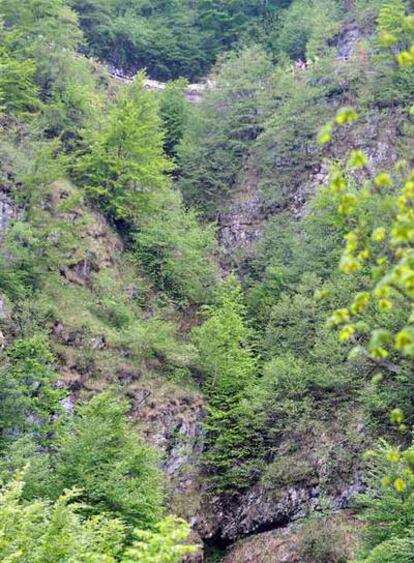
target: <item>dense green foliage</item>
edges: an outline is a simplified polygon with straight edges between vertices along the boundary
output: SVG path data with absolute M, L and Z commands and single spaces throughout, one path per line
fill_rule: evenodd
M 251 347 L 252 334 L 245 322 L 245 312 L 242 300 L 241 290 L 235 278 L 229 277 L 221 287 L 216 297 L 215 304 L 206 310 L 207 319 L 201 326 L 194 329 L 194 341 L 199 353 L 199 360 L 206 378 L 204 388 L 209 398 L 208 417 L 205 425 L 207 433 L 206 443 L 208 448 L 204 458 L 207 468 L 212 474 L 212 481 L 220 489 L 227 490 L 243 488 L 251 479 L 249 464 L 259 453 L 260 443 L 255 428 L 258 423 L 255 419 L 247 391 L 254 383 L 256 368 L 254 356 Z
M 235 187 L 240 170 L 248 153 L 249 147 L 261 131 L 263 120 L 259 107 L 262 90 L 266 88 L 267 75 L 271 67 L 270 62 L 262 51 L 256 47 L 245 51 L 240 55 L 234 54 L 219 66 L 218 75 L 213 77 L 218 87 L 206 94 L 206 98 L 199 111 L 195 112 L 192 125 L 187 131 L 179 150 L 181 175 L 179 184 L 187 201 L 197 206 L 211 216 L 218 212 L 220 205 Z
M 282 16 L 281 29 L 277 36 L 276 45 L 281 53 L 287 54 L 295 60 L 300 59 L 306 59 L 311 60 L 326 54 L 327 48 L 327 41 L 336 35 L 340 29 L 341 11 L 341 3 L 330 1 L 319 2 L 318 0 L 313 0 L 309 2 L 301 1 L 293 2 L 291 6 Z
M 204 299 L 209 285 L 214 282 L 214 267 L 208 259 L 212 244 L 212 231 L 199 226 L 193 212 L 186 212 L 166 173 L 173 167 L 163 152 L 162 120 L 177 111 L 167 100 L 159 118 L 159 102 L 138 83 L 114 97 L 104 90 L 89 61 L 75 51 L 83 41 L 76 15 L 64 2 L 3 2 L 0 11 L 4 21 L 1 82 L 3 124 L 0 142 L 2 157 L 2 209 L 20 211 L 1 226 L 0 306 L 1 388 L 1 470 L 3 481 L 12 480 L 15 470 L 25 470 L 25 481 L 5 489 L 7 507 L 3 512 L 2 560 L 53 561 L 72 560 L 177 561 L 192 548 L 180 544 L 188 534 L 188 527 L 172 519 L 161 521 L 165 511 L 164 486 L 158 466 L 159 458 L 127 420 L 129 404 L 104 393 L 81 405 L 74 415 L 64 415 L 68 392 L 57 378 L 65 362 L 70 362 L 78 375 L 99 371 L 112 379 L 131 361 L 145 362 L 157 355 L 164 358 L 166 372 L 185 368 L 194 354 L 188 345 L 178 341 L 174 324 L 168 316 L 170 298 L 179 303 Z M 147 306 L 145 295 L 156 292 L 158 285 L 164 287 L 158 306 L 162 317 L 144 323 L 142 307 Z M 96 211 L 97 207 L 126 234 L 130 254 L 121 260 L 120 238 Z M 159 240 L 155 219 L 169 225 L 164 244 Z M 127 349 L 132 360 L 119 361 Z M 126 290 L 131 282 L 141 289 Z M 171 126 L 168 133 L 181 135 Z M 68 180 L 69 173 L 78 186 Z M 198 262 L 199 278 L 194 268 Z
M 17 339 L 7 351 L 7 360 L 1 371 L 1 388 L 0 425 L 2 432 L 2 444 L 7 443 L 16 433 L 27 432 L 38 434 L 45 439 L 52 423 L 52 417 L 57 415 L 60 410 L 60 405 L 58 401 L 62 394 L 54 385 L 57 379 L 57 375 L 53 368 L 53 356 L 50 351 L 46 338 L 39 335 L 31 338 Z
M 139 440 L 126 420 L 126 406 L 109 395 L 101 394 L 86 404 L 81 406 L 74 417 L 67 421 L 63 420 L 56 430 L 53 452 L 41 454 L 25 437 L 19 440 L 7 451 L 3 461 L 3 477 L 10 477 L 21 463 L 27 462 L 31 464 L 26 471 L 23 496 L 30 500 L 39 496 L 56 499 L 69 489 L 78 489 L 77 498 L 84 503 L 88 514 L 111 513 L 132 527 L 148 528 L 158 521 L 162 514 L 162 505 L 163 497 L 161 476 L 157 470 L 155 453 L 145 444 Z M 24 452 L 23 460 L 20 452 Z
M 77 502 L 78 492 L 68 490 L 54 503 L 38 500 L 28 503 L 24 502 L 21 497 L 24 484 L 23 480 L 18 479 L 10 482 L 0 493 L 0 528 L 2 537 L 0 545 L 0 555 L 3 562 L 17 561 L 38 563 L 48 562 L 75 561 L 85 563 L 101 562 L 112 563 L 119 561 L 126 563 L 136 562 L 145 563 L 180 563 L 182 556 L 196 550 L 196 546 L 186 545 L 183 542 L 188 534 L 188 527 L 185 522 L 169 518 L 159 523 L 157 531 L 152 532 L 135 530 L 136 541 L 125 551 L 122 546 L 125 539 L 125 528 L 121 521 L 101 515 L 84 519 L 80 515 L 83 505 Z
M 88 41 L 88 51 L 94 55 L 128 71 L 146 68 L 151 77 L 163 80 L 169 80 L 183 76 L 189 79 L 200 78 L 206 74 L 219 54 L 236 46 L 242 41 L 253 39 L 267 43 L 273 27 L 277 25 L 279 13 L 291 2 L 287 0 L 273 0 L 269 1 L 257 0 L 194 0 L 155 0 L 151 1 L 141 0 L 133 3 L 123 0 L 93 0 L 83 1 L 71 0 L 71 5 L 79 14 L 81 26 Z
M 154 452 L 138 440 L 133 431 L 126 421 L 127 404 L 120 404 L 109 396 L 101 394 L 79 409 L 75 417 L 58 432 L 55 443 L 56 453 L 56 460 L 52 460 L 56 482 L 55 492 L 75 487 L 82 488 L 84 492 L 81 497 L 91 508 L 95 512 L 112 512 L 133 526 L 148 527 L 160 518 L 160 509 L 162 505 L 162 494 L 160 477 L 155 469 Z
M 70 502 L 77 496 L 75 492 L 67 492 L 53 504 L 38 500 L 30 504 L 24 503 L 21 499 L 21 491 L 24 485 L 23 481 L 13 481 L 2 490 L 0 498 L 1 510 L 0 528 L 2 532 L 2 538 L 0 548 L 1 560 L 6 561 L 52 561 L 75 560 L 85 562 L 97 561 L 98 556 L 100 560 L 110 561 L 115 559 L 109 556 L 120 552 L 122 543 L 123 529 L 122 523 L 102 517 L 82 521 L 77 512 L 77 505 Z
M 188 122 L 189 115 L 188 106 L 184 97 L 184 93 L 187 85 L 186 80 L 181 79 L 167 83 L 166 87 L 162 94 L 160 105 L 160 114 L 163 124 L 165 133 L 164 144 L 164 149 L 167 154 L 172 157 L 177 157 L 177 148 L 183 138 Z
M 248 1 L 3 0 L 0 5 L 0 476 L 4 485 L 0 498 L 0 558 L 5 561 L 103 561 L 177 563 L 195 548 L 188 545 L 189 526 L 167 512 L 193 517 L 200 500 L 185 496 L 188 483 L 222 507 L 237 507 L 251 487 L 281 506 L 301 491 L 319 510 L 347 506 L 351 483 L 369 483 L 354 508 L 363 518 L 359 561 L 393 563 L 413 561 L 413 458 L 410 429 L 414 421 L 414 397 L 412 392 L 413 324 L 414 175 L 411 169 L 414 93 L 413 18 L 407 16 L 411 2 L 382 0 L 343 2 L 338 0 Z M 354 550 L 334 543 L 346 542 L 347 526 L 340 530 L 324 513 L 321 528 L 313 518 L 302 527 L 301 554 L 308 561 L 344 561 Z M 199 103 L 190 104 L 185 97 L 186 81 L 206 76 L 213 69 Z M 108 74 L 106 64 L 127 72 L 141 71 L 129 85 Z M 144 68 L 153 79 L 175 79 L 157 92 L 150 90 Z M 369 446 L 373 459 L 367 463 L 361 453 Z M 384 435 L 388 445 L 374 447 Z M 159 453 L 145 439 L 163 447 Z
M 102 131 L 94 131 L 95 138 L 87 142 L 88 153 L 76 162 L 76 179 L 85 186 L 88 195 L 111 219 L 132 222 L 149 208 L 154 208 L 163 196 L 163 189 L 167 185 L 166 173 L 169 169 L 169 164 L 162 154 L 162 145 L 163 139 L 154 98 L 144 90 L 143 77 L 137 77 L 135 82 L 128 91 L 122 94 L 113 111 L 104 122 Z M 137 125 L 131 128 L 131 122 Z

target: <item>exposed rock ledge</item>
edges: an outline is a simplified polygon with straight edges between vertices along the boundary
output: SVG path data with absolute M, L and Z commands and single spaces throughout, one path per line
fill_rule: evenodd
M 5 235 L 7 231 L 11 221 L 17 216 L 17 209 L 12 203 L 9 197 L 5 192 L 0 190 L 0 241 Z
M 188 84 L 184 92 L 185 98 L 191 103 L 200 103 L 204 92 L 215 87 L 214 83 L 210 80 L 206 80 L 205 82 Z M 125 83 L 132 83 L 136 77 L 124 74 L 122 71 L 112 66 L 107 69 L 110 75 L 114 78 Z M 163 91 L 167 85 L 166 83 L 151 79 L 147 79 L 144 81 L 144 85 L 148 90 L 157 91 Z
M 229 544 L 240 538 L 284 527 L 322 509 L 321 499 L 322 495 L 319 486 L 308 483 L 293 485 L 277 491 L 270 490 L 259 483 L 239 498 L 233 504 L 230 502 L 224 503 L 218 498 L 214 499 L 200 518 L 196 522 L 196 529 L 203 538 L 225 544 Z M 366 489 L 359 476 L 355 475 L 350 484 L 343 483 L 336 493 L 324 496 L 324 501 L 333 512 L 347 508 L 355 494 L 362 492 Z

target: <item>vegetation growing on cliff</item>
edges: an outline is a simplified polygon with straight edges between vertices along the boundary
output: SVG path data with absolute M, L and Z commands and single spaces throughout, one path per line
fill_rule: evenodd
M 413 173 L 411 169 L 414 95 L 413 28 L 410 2 L 317 0 L 226 2 L 219 1 L 3 0 L 0 6 L 0 163 L 0 395 L 1 559 L 7 561 L 105 561 L 178 562 L 192 550 L 188 524 L 168 514 L 176 510 L 164 470 L 180 462 L 180 428 L 156 435 L 156 444 L 167 443 L 164 453 L 147 443 L 143 412 L 155 427 L 157 404 L 147 389 L 159 387 L 160 394 L 200 392 L 203 397 L 202 419 L 192 439 L 204 442 L 197 451 L 198 483 L 205 502 L 220 502 L 232 514 L 253 488 L 277 506 L 292 489 L 307 497 L 298 510 L 350 507 L 349 484 L 365 492 L 353 509 L 364 519 L 359 560 L 370 562 L 411 562 L 413 542 L 413 456 L 410 433 L 414 415 L 412 384 Z M 189 105 L 183 96 L 186 80 L 171 81 L 161 94 L 147 90 L 145 70 L 154 78 L 192 80 L 205 76 L 212 70 L 212 85 L 199 104 Z M 310 521 L 306 552 L 343 562 L 350 550 L 324 550 L 331 524 L 319 535 Z M 132 85 L 117 81 L 106 71 L 109 64 L 137 74 Z M 217 242 L 228 228 L 226 254 Z M 254 231 L 240 219 L 254 213 Z M 253 253 L 242 248 L 249 235 L 253 240 Z M 267 529 L 259 517 L 254 529 Z M 371 462 L 362 454 L 371 448 Z

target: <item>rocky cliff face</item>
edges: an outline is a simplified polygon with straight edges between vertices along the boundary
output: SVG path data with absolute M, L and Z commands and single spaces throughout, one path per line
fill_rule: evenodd
M 242 541 L 231 548 L 224 558 L 224 563 L 301 563 L 301 556 L 299 551 L 298 540 L 294 532 L 289 528 L 285 528 L 280 530 L 262 533 Z
M 345 450 L 354 452 L 354 458 L 342 473 L 333 461 L 339 451 L 332 445 L 345 442 L 339 425 L 329 435 L 315 434 L 312 444 L 306 436 L 294 438 L 301 446 L 301 455 L 311 469 L 304 475 L 294 475 L 289 482 L 280 483 L 272 477 L 269 464 L 269 475 L 238 496 L 230 498 L 212 497 L 206 488 L 200 460 L 204 447 L 203 423 L 205 404 L 201 394 L 189 388 L 174 386 L 162 379 L 142 380 L 139 368 L 128 365 L 119 377 L 133 403 L 131 415 L 151 443 L 162 451 L 162 464 L 169 479 L 171 505 L 174 511 L 188 519 L 199 537 L 208 545 L 227 549 L 226 563 L 266 563 L 274 561 L 297 563 L 303 560 L 299 556 L 297 534 L 290 529 L 291 523 L 300 523 L 308 514 L 319 514 L 328 507 L 331 512 L 341 512 L 349 506 L 354 495 L 364 489 L 364 481 L 359 469 L 360 451 L 355 444 L 345 445 Z M 270 210 L 265 208 L 254 168 L 245 167 L 241 173 L 239 186 L 220 218 L 219 239 L 226 259 L 237 260 L 237 255 L 251 256 L 266 226 Z M 331 156 L 339 156 L 353 145 L 364 148 L 370 157 L 370 167 L 378 170 L 395 162 L 397 153 L 395 144 L 400 122 L 398 114 L 373 111 L 363 119 L 351 138 L 335 146 Z M 300 215 L 304 212 L 309 195 L 327 180 L 327 167 L 322 165 L 318 170 L 310 170 L 307 183 L 292 195 L 291 212 Z M 104 241 L 109 253 L 95 253 L 99 258 L 98 263 L 107 265 L 108 256 L 119 251 L 116 240 L 111 238 L 98 220 L 86 235 L 99 246 Z M 71 263 L 72 274 L 64 274 L 71 283 L 88 285 L 90 268 L 80 254 L 75 254 Z M 360 422 L 355 420 L 355 434 L 361 434 Z M 285 447 L 282 439 L 280 451 Z
M 225 260 L 231 262 L 237 259 L 238 254 L 245 256 L 251 255 L 254 252 L 255 244 L 260 238 L 263 232 L 264 221 L 266 216 L 266 212 L 262 195 L 258 186 L 258 174 L 248 162 L 240 174 L 239 185 L 232 194 L 224 210 L 220 213 L 218 221 L 218 238 L 219 244 L 223 252 Z
M 365 490 L 363 481 L 356 475 L 351 483 L 343 483 L 338 489 L 335 496 L 327 496 L 321 497 L 321 489 L 317 483 L 304 483 L 281 488 L 276 492 L 260 484 L 256 485 L 245 494 L 240 496 L 235 503 L 223 503 L 218 499 L 210 503 L 209 509 L 210 513 L 210 526 L 204 522 L 198 528 L 201 537 L 208 541 L 212 539 L 220 544 L 229 545 L 241 538 L 262 533 L 268 530 L 278 530 L 315 512 L 322 511 L 322 505 L 334 511 L 349 507 L 354 495 Z
M 12 220 L 17 217 L 17 208 L 13 204 L 10 198 L 5 191 L 2 191 L 0 187 L 0 242 L 4 238 Z
M 133 402 L 131 415 L 136 421 L 148 440 L 163 452 L 162 465 L 170 481 L 171 499 L 174 509 L 187 518 L 193 519 L 200 509 L 200 481 L 200 460 L 204 445 L 203 419 L 205 415 L 205 406 L 204 399 L 201 394 L 191 390 L 181 389 L 161 381 L 154 381 L 150 383 L 137 384 L 130 393 Z
M 299 219 L 306 211 L 306 203 L 319 187 L 328 184 L 329 169 L 326 161 L 321 161 L 320 165 L 310 168 L 304 180 L 299 185 L 293 177 L 289 198 L 283 207 L 267 205 L 265 198 L 260 188 L 260 176 L 256 170 L 253 162 L 248 159 L 240 173 L 238 184 L 226 205 L 225 210 L 220 213 L 219 220 L 218 238 L 223 254 L 223 264 L 237 265 L 254 255 L 256 245 L 266 228 L 266 221 L 282 211 L 287 211 Z M 402 143 L 407 147 L 411 143 L 409 133 L 402 131 L 402 115 L 398 109 L 384 111 L 373 109 L 363 115 L 358 124 L 350 131 L 339 136 L 331 148 L 327 150 L 326 157 L 335 161 L 354 148 L 362 149 L 370 158 L 367 170 L 371 173 L 392 167 L 396 163 Z M 364 180 L 364 174 L 360 174 L 358 180 Z
M 203 420 L 205 413 L 205 404 L 202 396 L 194 391 L 170 387 L 160 380 L 148 383 L 133 381 L 129 393 L 133 401 L 132 416 L 149 440 L 163 451 L 163 466 L 169 478 L 171 506 L 174 511 L 188 519 L 197 535 L 209 547 L 226 548 L 226 563 L 285 561 L 291 563 L 299 562 L 296 537 L 289 527 L 294 523 L 300 524 L 304 518 L 312 514 L 320 515 L 327 511 L 339 515 L 350 506 L 355 495 L 365 490 L 363 474 L 359 467 L 364 446 L 364 429 L 355 414 L 346 422 L 341 418 L 327 430 L 309 429 L 306 434 L 293 436 L 299 450 L 280 471 L 272 469 L 282 458 L 292 439 L 291 435 L 283 437 L 274 460 L 257 483 L 248 490 L 236 496 L 211 496 L 200 461 L 204 446 Z M 270 553 L 280 558 L 267 559 L 265 555 Z M 353 452 L 350 459 L 347 452 Z
M 359 467 L 364 442 L 347 444 L 338 424 L 337 429 L 333 423 L 330 435 L 318 434 L 311 449 L 304 446 L 302 453 L 312 469 L 306 476 L 292 479 L 289 484 L 281 484 L 271 478 L 261 480 L 249 490 L 235 498 L 211 497 L 204 488 L 202 474 L 193 473 L 192 480 L 195 485 L 191 492 L 200 498 L 194 506 L 196 510 L 191 515 L 191 520 L 198 533 L 208 545 L 231 546 L 224 560 L 228 563 L 286 561 L 292 563 L 302 561 L 295 546 L 297 541 L 285 528 L 294 522 L 298 522 L 310 514 L 318 514 L 327 507 L 334 513 L 342 511 L 351 505 L 353 497 L 364 490 L 364 479 Z M 266 209 L 259 187 L 259 179 L 253 167 L 246 166 L 240 174 L 239 188 L 234 192 L 219 221 L 219 239 L 227 264 L 254 255 L 255 245 L 264 231 L 269 214 L 280 211 Z M 330 158 L 339 158 L 353 148 L 362 148 L 369 157 L 369 171 L 378 171 L 391 167 L 396 162 L 399 149 L 397 142 L 410 145 L 410 138 L 401 131 L 401 116 L 398 111 L 371 110 L 361 120 L 351 133 L 338 140 L 331 150 Z M 306 202 L 319 186 L 326 184 L 329 172 L 326 164 L 322 163 L 320 167 L 310 171 L 306 182 L 293 192 L 288 209 L 298 217 L 306 212 Z M 333 459 L 340 454 L 335 444 L 344 444 L 344 451 L 353 452 L 354 456 L 345 470 L 334 464 Z M 355 436 L 364 436 L 360 421 L 355 421 Z M 203 448 L 201 439 L 197 444 L 197 453 L 187 459 L 196 459 Z M 170 466 L 174 465 L 175 454 L 173 448 Z M 306 441 L 304 437 L 296 437 L 297 442 Z M 292 465 L 297 462 L 292 457 Z
M 212 497 L 206 488 L 200 460 L 204 447 L 203 421 L 206 405 L 201 393 L 190 388 L 172 384 L 157 375 L 156 361 L 138 364 L 130 350 L 118 343 L 114 335 L 104 332 L 98 323 L 82 324 L 71 311 L 62 311 L 61 318 L 51 329 L 61 364 L 61 383 L 72 390 L 73 395 L 63 406 L 69 411 L 73 410 L 74 399 L 81 392 L 94 393 L 109 383 L 118 382 L 132 401 L 131 416 L 145 435 L 162 453 L 161 463 L 169 480 L 171 506 L 178 514 L 188 518 L 197 534 L 208 544 L 227 548 L 225 563 L 299 563 L 298 532 L 290 526 L 311 513 L 320 513 L 327 507 L 335 513 L 347 508 L 353 496 L 365 488 L 358 464 L 358 450 L 352 445 L 355 457 L 342 475 L 326 453 L 332 451 L 332 444 L 344 442 L 340 429 L 325 437 L 318 435 L 311 447 L 307 447 L 305 436 L 297 437 L 301 452 L 310 469 L 305 475 L 297 475 L 283 483 L 272 477 L 271 472 L 237 497 Z M 132 304 L 140 290 L 123 280 L 124 272 L 118 271 L 117 258 L 123 250 L 122 240 L 99 214 L 88 212 L 83 208 L 62 211 L 58 209 L 70 193 L 70 185 L 56 185 L 51 198 L 49 211 L 56 220 L 84 226 L 78 244 L 66 256 L 60 272 L 66 288 L 75 288 L 80 300 L 85 292 L 92 290 L 99 273 L 114 270 L 121 282 L 118 288 L 127 295 L 127 305 Z M 254 255 L 256 243 L 264 232 L 268 218 L 281 210 L 266 207 L 260 188 L 260 178 L 253 162 L 247 159 L 240 173 L 237 187 L 219 218 L 219 241 L 223 255 L 224 269 Z M 346 140 L 341 138 L 331 152 L 332 159 L 341 156 L 352 146 L 364 149 L 370 157 L 370 169 L 388 168 L 397 158 L 396 137 L 401 138 L 399 111 L 383 113 L 379 110 L 371 110 Z M 327 181 L 328 167 L 324 164 L 309 171 L 306 181 L 297 187 L 294 177 L 288 209 L 295 216 L 301 216 L 305 211 L 310 194 Z M 18 212 L 8 195 L 0 190 L 0 241 Z M 350 26 L 338 40 L 337 48 L 341 56 L 347 56 L 359 34 L 358 28 Z M 279 446 L 281 452 L 289 437 L 283 437 Z M 143 315 L 151 318 L 151 311 L 144 311 Z M 198 102 L 199 91 L 195 88 L 194 95 Z M 0 295 L 0 317 L 3 311 Z M 0 349 L 2 345 L 2 335 L 0 331 Z

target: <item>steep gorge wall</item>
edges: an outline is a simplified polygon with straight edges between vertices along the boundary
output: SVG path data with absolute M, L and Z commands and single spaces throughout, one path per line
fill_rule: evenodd
M 249 490 L 233 498 L 213 497 L 206 487 L 200 464 L 200 457 L 204 448 L 203 420 L 206 407 L 202 394 L 188 387 L 172 384 L 157 376 L 158 365 L 164 361 L 162 354 L 140 365 L 126 348 L 115 346 L 108 336 L 98 328 L 91 334 L 87 334 L 70 318 L 62 316 L 62 321 L 53 327 L 53 334 L 60 356 L 62 382 L 72 393 L 66 408 L 71 409 L 79 393 L 93 393 L 114 382 L 121 385 L 132 402 L 131 415 L 150 442 L 163 452 L 162 465 L 169 479 L 172 508 L 190 520 L 194 528 L 207 545 L 230 546 L 225 563 L 271 562 L 268 553 L 276 553 L 274 561 L 299 562 L 294 532 L 288 526 L 311 513 L 320 511 L 324 502 L 328 500 L 330 511 L 339 511 L 347 507 L 353 495 L 365 487 L 358 469 L 359 452 L 355 452 L 354 466 L 340 478 L 330 467 L 330 454 L 335 455 L 334 445 L 345 441 L 339 421 L 325 435 L 297 436 L 297 440 L 302 442 L 302 452 L 313 469 L 312 475 L 300 476 L 288 483 L 267 483 L 260 481 Z M 286 209 L 266 206 L 260 187 L 260 176 L 253 162 L 248 157 L 240 171 L 237 185 L 219 218 L 218 238 L 226 260 L 233 264 L 254 256 L 256 245 L 266 228 L 266 222 L 283 210 L 298 218 L 306 211 L 306 203 L 318 186 L 326 182 L 327 170 L 324 164 L 309 170 L 306 180 L 300 184 L 293 176 L 289 188 L 290 196 Z M 92 289 L 94 276 L 107 269 L 115 271 L 117 277 L 122 278 L 123 272 L 119 258 L 123 250 L 122 241 L 100 214 L 89 214 L 84 208 L 61 214 L 54 210 L 68 195 L 69 186 L 56 186 L 51 204 L 52 213 L 62 220 L 81 224 L 87 215 L 87 227 L 83 231 L 82 242 L 65 263 L 60 272 L 65 285 L 77 291 Z M 401 139 L 399 110 L 374 110 L 366 115 L 351 137 L 338 141 L 330 156 L 334 158 L 343 155 L 352 144 L 367 151 L 372 169 L 388 168 L 397 158 L 397 138 Z M 0 239 L 18 212 L 6 193 L 0 193 Z M 81 362 L 74 351 L 79 348 L 92 350 L 98 377 L 91 377 L 91 370 Z M 131 305 L 140 289 L 124 282 L 122 289 Z M 279 446 L 278 453 L 281 457 L 291 437 L 287 435 Z M 110 368 L 100 372 L 100 366 L 111 359 Z M 143 313 L 144 319 L 151 319 L 152 313 L 148 308 Z M 325 487 L 325 483 L 335 481 L 335 486 Z M 357 420 L 355 433 L 362 432 Z M 238 545 L 233 544 L 243 538 L 248 538 Z
M 195 524 L 201 536 L 209 543 L 226 546 L 236 541 L 236 547 L 231 547 L 224 561 L 231 563 L 282 561 L 299 562 L 300 559 L 288 526 L 308 515 L 326 509 L 326 502 L 333 514 L 338 514 L 351 505 L 354 495 L 365 490 L 365 481 L 359 467 L 363 446 L 359 449 L 353 444 L 344 445 L 354 455 L 351 466 L 339 477 L 338 468 L 328 469 L 323 452 L 330 451 L 335 455 L 336 444 L 344 444 L 344 437 L 341 433 L 340 426 L 331 421 L 331 433 L 325 444 L 318 435 L 317 455 L 312 460 L 317 469 L 313 477 L 286 485 L 275 483 L 269 489 L 260 481 L 248 491 L 233 499 L 209 498 L 201 491 L 203 512 L 195 518 Z M 267 205 L 260 187 L 260 175 L 257 171 L 254 160 L 247 157 L 239 174 L 238 182 L 219 215 L 218 239 L 224 256 L 224 271 L 236 266 L 243 275 L 242 263 L 255 256 L 256 246 L 266 229 L 267 220 L 277 222 L 277 216 L 281 211 L 289 213 L 298 220 L 307 212 L 307 202 L 319 187 L 327 184 L 329 173 L 327 162 L 321 160 L 319 165 L 310 167 L 305 178 L 299 180 L 292 175 L 287 204 L 283 207 Z M 360 121 L 349 131 L 341 132 L 335 142 L 326 152 L 326 157 L 334 161 L 342 158 L 354 148 L 362 149 L 370 159 L 366 169 L 371 173 L 392 168 L 402 154 L 409 154 L 413 146 L 411 132 L 403 126 L 407 116 L 403 108 L 389 106 L 384 108 L 371 107 L 362 113 Z M 349 25 L 338 41 L 338 51 L 348 55 L 354 42 L 360 39 L 361 33 L 357 27 Z M 355 433 L 364 436 L 364 426 L 356 415 Z M 273 547 L 280 558 L 268 558 Z M 337 483 L 331 490 L 324 485 L 331 480 Z M 254 537 L 242 542 L 239 550 L 237 542 L 242 537 Z M 359 182 L 364 180 L 366 171 L 356 175 Z M 289 154 L 285 157 L 287 168 L 289 164 Z M 304 437 L 296 436 L 300 442 Z

